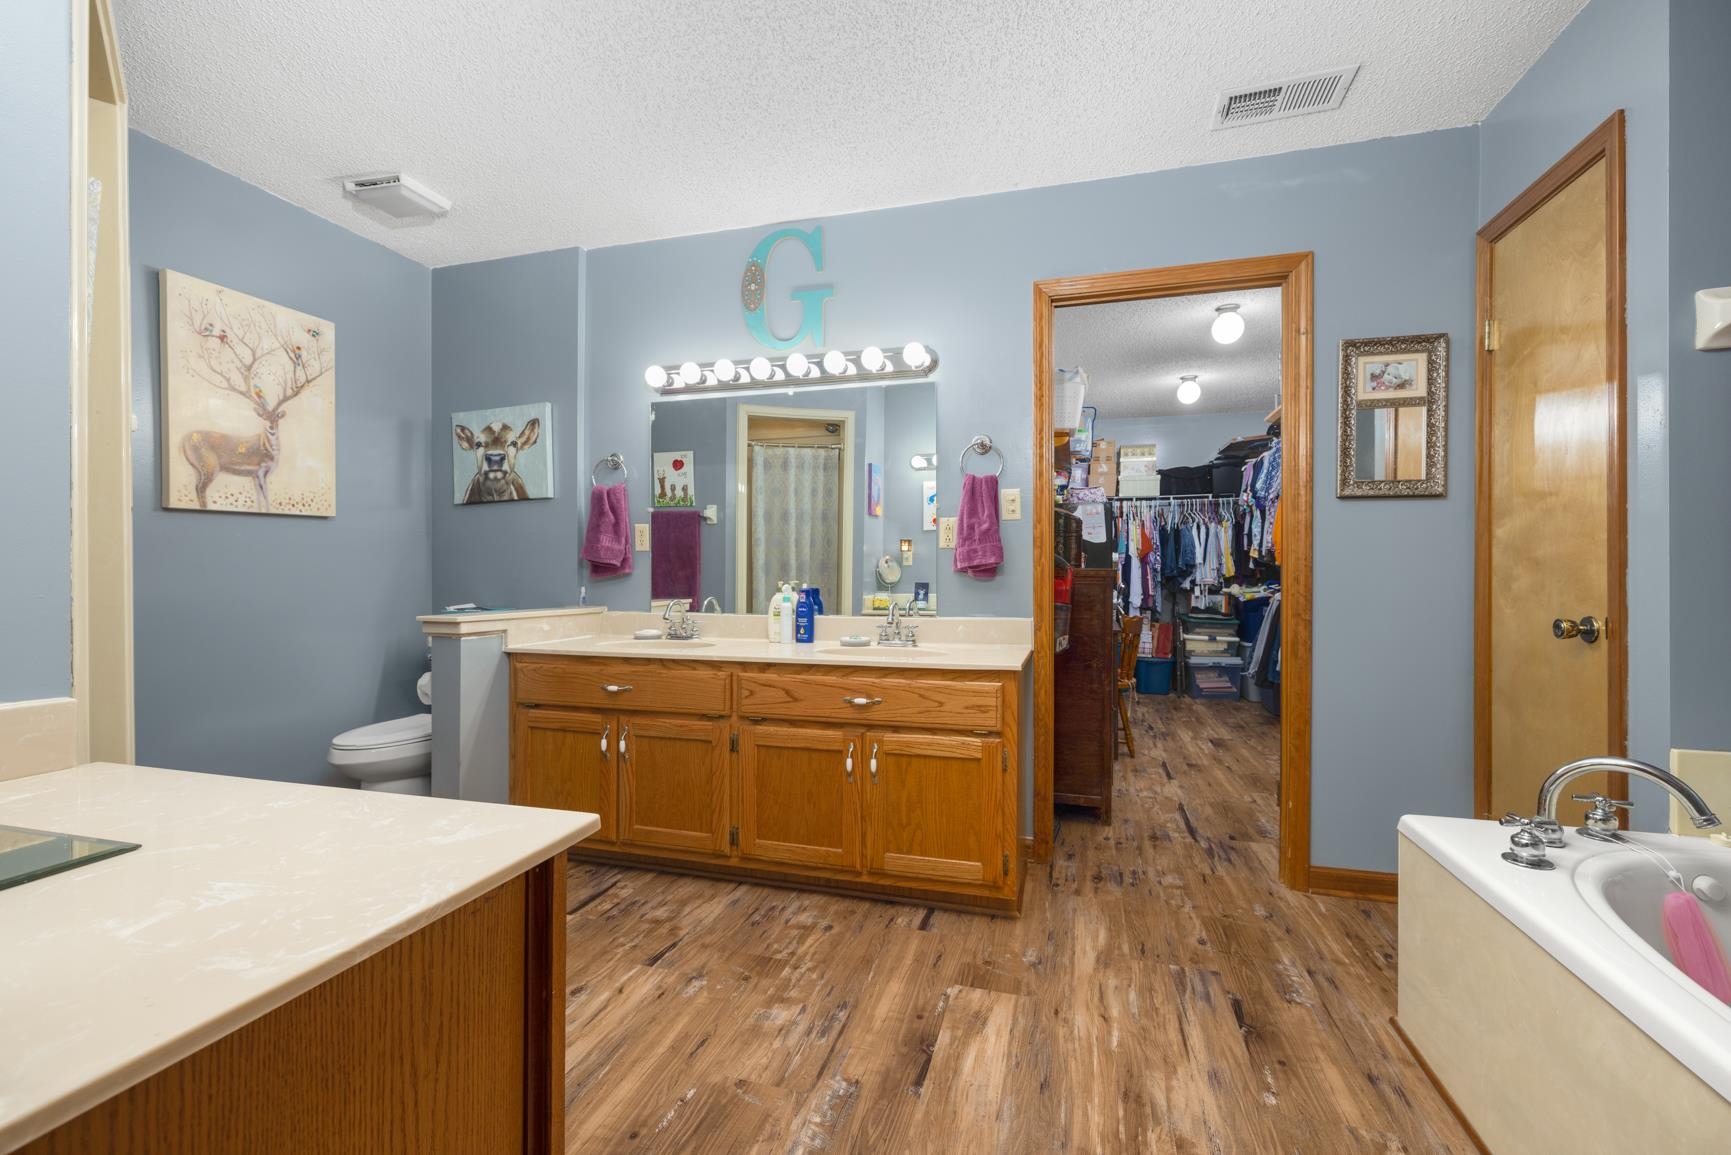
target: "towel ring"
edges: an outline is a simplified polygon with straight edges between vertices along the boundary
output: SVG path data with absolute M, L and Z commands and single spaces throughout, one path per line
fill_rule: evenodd
M 963 475 L 967 475 L 966 465 L 969 452 L 980 455 L 993 454 L 998 457 L 998 466 L 993 476 L 1001 476 L 1005 463 L 1003 455 L 994 445 L 992 439 L 988 436 L 982 434 L 974 437 L 963 450 L 959 458 L 959 468 Z
M 606 468 L 620 472 L 623 478 L 628 481 L 629 475 L 622 456 L 618 453 L 611 453 L 595 463 L 592 469 L 591 475 L 592 487 L 599 484 L 596 475 L 601 469 Z

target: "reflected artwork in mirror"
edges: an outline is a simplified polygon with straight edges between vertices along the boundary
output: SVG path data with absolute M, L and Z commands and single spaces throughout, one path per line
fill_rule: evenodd
M 659 465 L 671 453 L 688 463 L 689 479 L 680 479 L 681 509 L 655 509 L 651 514 L 652 606 L 672 597 L 717 598 L 727 613 L 763 613 L 782 582 L 817 587 L 829 614 L 873 613 L 875 599 L 885 597 L 880 561 L 901 559 L 901 589 L 937 582 L 936 535 L 923 529 L 923 490 L 938 477 L 935 385 L 926 380 L 751 396 L 693 396 L 660 400 L 652 405 L 651 448 Z M 713 524 L 700 512 L 714 506 Z
M 1337 493 L 1340 497 L 1413 497 L 1446 495 L 1446 431 L 1449 336 L 1438 333 L 1400 337 L 1344 340 L 1341 345 L 1339 465 Z

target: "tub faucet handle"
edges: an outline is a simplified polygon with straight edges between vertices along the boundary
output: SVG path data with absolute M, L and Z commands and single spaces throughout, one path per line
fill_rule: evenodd
M 1632 803 L 1627 800 L 1615 800 L 1596 792 L 1571 794 L 1572 801 L 1591 804 L 1591 808 L 1583 818 L 1583 830 L 1606 832 L 1619 830 L 1617 810 L 1632 810 Z
M 1500 825 L 1525 829 L 1536 833 L 1547 847 L 1557 848 L 1565 845 L 1563 830 L 1559 822 L 1539 816 L 1528 818 L 1511 812 L 1504 815 L 1499 821 Z

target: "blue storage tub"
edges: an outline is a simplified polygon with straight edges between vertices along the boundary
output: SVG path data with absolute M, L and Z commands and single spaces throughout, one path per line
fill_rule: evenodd
M 1135 671 L 1136 690 L 1139 694 L 1156 695 L 1166 695 L 1171 693 L 1174 662 L 1172 658 L 1137 657 Z

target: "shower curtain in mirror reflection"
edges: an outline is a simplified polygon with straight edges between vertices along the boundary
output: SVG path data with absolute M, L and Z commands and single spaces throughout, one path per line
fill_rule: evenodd
M 754 445 L 750 446 L 750 612 L 763 612 L 782 581 L 791 582 L 797 591 L 802 582 L 829 592 L 839 588 L 841 450 L 831 447 Z

